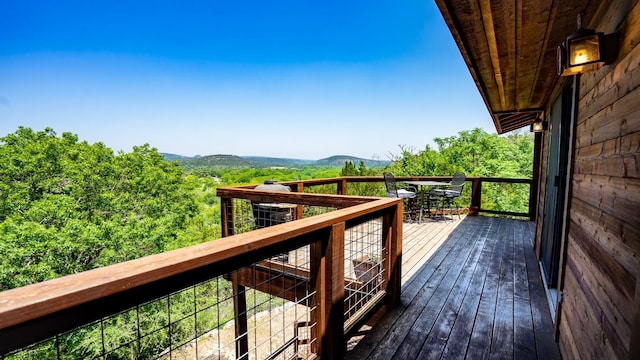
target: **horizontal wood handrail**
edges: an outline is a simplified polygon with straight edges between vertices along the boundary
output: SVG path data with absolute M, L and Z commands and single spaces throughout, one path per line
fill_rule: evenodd
M 240 188 L 230 187 L 217 188 L 217 195 L 222 198 L 237 198 L 246 199 L 255 202 L 289 202 L 301 205 L 324 206 L 338 208 L 343 208 L 371 202 L 375 197 L 353 196 L 343 196 L 337 197 L 332 194 L 310 194 L 298 192 L 291 192 L 287 193 Z

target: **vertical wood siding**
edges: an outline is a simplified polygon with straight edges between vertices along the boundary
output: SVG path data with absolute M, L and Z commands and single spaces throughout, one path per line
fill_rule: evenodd
M 561 308 L 559 341 L 564 358 L 584 358 L 621 359 L 633 358 L 634 342 L 639 342 L 638 315 L 640 251 L 640 65 L 640 4 L 636 1 L 615 1 L 599 15 L 596 23 L 587 26 L 606 33 L 618 31 L 620 36 L 619 56 L 615 64 L 605 67 L 594 73 L 581 75 L 580 82 L 574 165 L 568 234 L 565 246 L 567 256 L 564 271 L 564 301 Z

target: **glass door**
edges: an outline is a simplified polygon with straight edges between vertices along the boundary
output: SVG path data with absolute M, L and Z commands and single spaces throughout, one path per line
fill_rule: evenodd
M 541 262 L 548 289 L 557 289 L 563 223 L 565 208 L 565 197 L 567 190 L 567 171 L 571 146 L 570 129 L 572 125 L 573 89 L 570 84 L 564 87 L 561 94 L 552 105 L 549 122 L 548 147 L 549 152 L 546 185 L 544 217 L 541 246 Z M 552 296 L 555 297 L 555 292 L 551 291 Z

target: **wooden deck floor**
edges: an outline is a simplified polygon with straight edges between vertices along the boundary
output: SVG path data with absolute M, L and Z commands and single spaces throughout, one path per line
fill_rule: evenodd
M 510 359 L 559 359 L 560 355 L 552 334 L 552 324 L 538 265 L 531 245 L 534 230 L 532 222 L 476 216 L 454 221 L 440 222 L 427 221 L 420 224 L 404 224 L 403 238 L 403 285 L 400 306 L 390 311 L 368 330 L 353 349 L 347 352 L 346 359 Z

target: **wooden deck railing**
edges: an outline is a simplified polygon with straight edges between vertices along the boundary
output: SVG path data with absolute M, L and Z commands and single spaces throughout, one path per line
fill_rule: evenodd
M 278 348 L 307 344 L 311 354 L 331 358 L 341 358 L 347 335 L 376 311 L 392 307 L 399 303 L 402 243 L 402 201 L 398 199 L 357 196 L 347 196 L 352 185 L 360 183 L 382 183 L 382 177 L 342 177 L 282 183 L 292 187 L 292 193 L 278 193 L 254 190 L 255 185 L 217 189 L 222 203 L 223 239 L 76 274 L 0 293 L 0 356 L 52 338 L 50 356 L 59 358 L 68 357 L 60 348 L 61 340 L 68 331 L 91 324 L 101 327 L 106 317 L 133 312 L 159 299 L 165 299 L 170 309 L 173 294 L 193 286 L 193 307 L 197 308 L 202 300 L 196 299 L 197 285 L 215 278 L 233 283 L 234 322 L 236 334 L 235 357 L 246 358 L 249 344 L 242 332 L 246 330 L 249 314 L 242 311 L 246 306 L 245 289 L 250 288 L 273 293 L 284 301 L 305 297 L 301 305 L 309 307 L 309 318 L 296 323 L 309 328 L 310 339 L 286 342 Z M 276 226 L 240 233 L 238 225 L 241 209 L 251 209 L 251 203 L 282 203 L 295 204 L 293 221 Z M 531 180 L 470 177 L 471 187 L 469 209 L 472 214 L 485 212 L 533 217 L 531 196 L 528 213 L 490 210 L 482 207 L 482 188 L 485 183 L 531 184 Z M 356 258 L 360 257 L 363 246 L 370 255 L 382 257 L 376 264 L 378 274 L 366 280 L 357 276 Z M 304 253 L 309 258 L 301 269 L 289 264 L 277 264 L 273 259 L 292 251 Z M 129 346 L 134 354 L 144 346 L 138 318 L 138 329 L 132 331 L 132 339 L 117 348 Z M 165 351 L 178 350 L 203 335 L 203 329 L 196 328 L 192 337 L 175 345 L 171 341 Z M 316 186 L 335 186 L 335 194 L 309 194 Z M 449 180 L 451 177 L 398 177 L 398 180 Z M 278 274 L 280 285 L 266 284 L 257 281 Z M 199 309 L 177 321 L 193 317 L 192 322 L 198 323 Z M 168 323 L 161 328 L 170 334 L 176 323 Z M 308 213 L 318 214 L 320 206 L 328 209 L 323 214 L 307 217 Z M 103 343 L 101 356 L 108 356 L 109 349 Z
M 530 221 L 535 221 L 536 197 L 535 190 L 532 185 L 533 183 L 532 179 L 514 178 L 478 177 L 473 176 L 466 178 L 466 182 L 470 184 L 470 190 L 469 203 L 466 205 L 470 215 L 476 215 L 482 213 L 510 216 L 524 217 L 528 217 Z M 528 196 L 528 202 L 527 211 L 507 210 L 496 210 L 483 205 L 483 199 L 486 194 L 483 194 L 483 185 L 488 184 L 509 184 L 515 186 L 522 183 L 530 188 L 526 193 Z M 281 183 L 291 187 L 292 191 L 299 192 L 303 192 L 307 189 L 327 185 L 335 185 L 335 194 L 341 195 L 350 193 L 349 186 L 354 184 L 371 183 L 379 183 L 383 190 L 383 178 L 379 176 L 355 176 L 353 177 L 343 177 L 283 182 Z M 447 182 L 452 180 L 452 176 L 396 176 L 396 181 L 423 180 L 430 180 Z M 384 191 L 382 191 L 375 196 L 384 196 Z M 254 186 L 246 186 L 245 188 L 251 188 Z
M 381 307 L 392 307 L 399 302 L 402 231 L 402 204 L 399 199 L 358 197 L 293 193 L 273 193 L 237 188 L 218 190 L 224 205 L 225 224 L 233 224 L 233 205 L 228 200 L 234 197 L 263 202 L 284 202 L 307 206 L 328 206 L 337 210 L 323 214 L 253 231 L 228 236 L 222 239 L 60 278 L 0 293 L 0 354 L 5 354 L 53 337 L 51 356 L 61 358 L 66 356 L 58 348 L 64 332 L 93 323 L 100 327 L 105 317 L 134 311 L 158 298 L 168 297 L 166 301 L 171 306 L 171 294 L 216 277 L 230 280 L 234 285 L 235 330 L 236 334 L 235 357 L 248 358 L 247 322 L 246 299 L 238 295 L 250 286 L 266 292 L 282 291 L 276 295 L 285 301 L 307 296 L 300 304 L 309 307 L 309 318 L 295 324 L 306 326 L 312 339 L 285 342 L 281 347 L 309 344 L 310 354 L 327 358 L 342 358 L 346 333 L 355 328 Z M 373 282 L 350 280 L 346 270 L 350 265 L 346 263 L 356 250 L 350 250 L 346 242 L 358 242 L 363 237 L 374 239 L 382 257 L 379 273 Z M 305 269 L 291 270 L 289 265 L 278 265 L 272 260 L 284 252 L 299 251 L 303 248 L 308 257 Z M 146 339 L 133 331 L 133 338 L 127 345 L 134 353 L 140 349 Z M 349 314 L 344 311 L 348 296 L 359 304 Z M 280 285 L 275 282 L 265 285 L 258 282 L 265 274 L 269 277 L 277 277 Z M 176 321 L 197 321 L 201 313 L 196 312 Z M 207 300 L 194 299 L 193 308 Z M 178 350 L 171 341 L 167 351 Z M 165 325 L 169 335 L 175 324 Z M 197 329 L 192 342 L 202 333 Z M 188 341 L 178 345 L 188 346 Z M 368 228 L 375 229 L 370 235 Z M 194 298 L 198 292 L 194 287 Z

